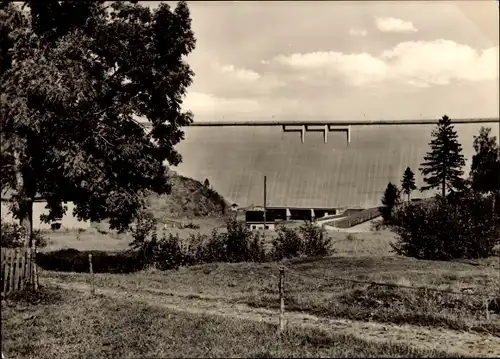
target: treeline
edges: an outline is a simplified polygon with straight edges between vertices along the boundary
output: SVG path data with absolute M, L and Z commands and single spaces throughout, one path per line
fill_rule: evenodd
M 432 139 L 429 144 L 430 148 L 419 168 L 424 184 L 419 191 L 439 190 L 438 194 L 429 199 L 416 202 L 411 201 L 411 195 L 417 189 L 414 171 L 408 166 L 404 172 L 399 186 L 390 182 L 387 186 L 382 199 L 383 206 L 380 210 L 383 220 L 383 225 L 392 229 L 397 235 L 397 241 L 392 248 L 399 254 L 424 259 L 447 260 L 457 258 L 479 258 L 494 255 L 496 247 L 500 242 L 500 152 L 496 137 L 491 135 L 491 128 L 482 127 L 479 132 L 473 139 L 474 154 L 468 176 L 464 177 L 465 160 L 457 133 L 448 117 L 444 116 L 432 132 Z

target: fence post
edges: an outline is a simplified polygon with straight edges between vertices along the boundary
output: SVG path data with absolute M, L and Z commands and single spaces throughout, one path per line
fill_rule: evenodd
M 20 289 L 20 286 L 19 281 L 21 277 L 20 274 L 20 261 L 21 263 L 20 256 L 21 253 L 18 248 L 16 248 L 15 251 L 14 256 L 15 254 L 14 265 L 14 281 L 13 290 L 16 291 Z
M 89 269 L 91 285 L 91 295 L 94 296 L 95 294 L 94 276 L 92 260 L 92 254 L 90 254 L 88 255 L 89 265 Z
M 279 317 L 279 334 L 280 336 L 284 333 L 285 329 L 285 316 L 284 318 L 285 310 L 284 294 L 285 276 L 284 268 L 283 265 L 280 269 L 279 286 L 280 310 Z
M 34 244 L 33 247 L 34 248 L 33 252 L 33 276 L 34 274 L 33 282 L 33 286 L 35 291 L 38 291 L 39 287 L 38 276 L 38 268 L 36 262 L 36 252 L 37 254 L 36 244 Z
M 11 292 L 13 292 L 14 280 L 15 259 L 17 251 L 18 250 L 15 250 L 11 252 L 11 255 L 9 259 L 10 264 L 9 273 L 9 285 L 6 294 L 8 294 Z
M 24 290 L 26 277 L 26 267 L 27 265 L 26 260 L 26 256 L 27 254 L 25 248 L 22 248 L 21 253 L 21 257 L 20 276 L 21 277 L 20 284 L 20 289 L 23 290 Z
M 484 302 L 485 312 L 486 320 L 489 321 L 490 319 L 488 304 L 488 297 L 486 297 L 484 298 Z

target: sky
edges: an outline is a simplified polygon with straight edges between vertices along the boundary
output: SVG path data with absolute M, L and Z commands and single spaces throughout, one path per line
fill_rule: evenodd
M 498 2 L 493 0 L 421 2 L 405 1 L 374 2 L 306 1 L 254 2 L 246 1 L 188 2 L 192 18 L 192 25 L 197 41 L 196 49 L 186 58 L 196 75 L 182 106 L 192 111 L 196 121 L 217 120 L 305 120 L 323 119 L 356 121 L 360 119 L 371 120 L 418 118 L 438 118 L 445 114 L 453 118 L 499 116 L 499 87 Z M 159 2 L 142 2 L 155 8 Z

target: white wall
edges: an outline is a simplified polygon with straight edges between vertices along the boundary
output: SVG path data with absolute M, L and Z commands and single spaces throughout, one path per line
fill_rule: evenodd
M 251 230 L 254 230 L 253 226 L 254 227 L 255 225 L 255 230 L 264 230 L 264 224 L 248 224 L 248 225 Z M 269 223 L 265 225 L 268 226 L 269 226 L 269 230 L 275 230 L 275 224 L 271 223 Z
M 91 227 L 90 221 L 80 221 L 75 217 L 73 216 L 73 212 L 74 206 L 73 202 L 68 202 L 64 205 L 67 206 L 67 210 L 61 221 L 56 221 L 61 223 L 61 228 L 72 229 L 80 229 L 78 228 L 86 229 Z M 35 202 L 33 205 L 33 229 L 51 229 L 51 225 L 46 223 L 42 223 L 40 219 L 40 214 L 48 214 L 48 210 L 44 208 L 46 207 L 46 202 Z M 8 203 L 2 201 L 1 206 L 1 220 L 8 222 L 19 222 L 13 218 L 12 214 L 9 209 Z

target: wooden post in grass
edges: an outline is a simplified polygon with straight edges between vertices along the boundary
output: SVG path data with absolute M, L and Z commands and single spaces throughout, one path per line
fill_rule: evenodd
M 284 316 L 285 312 L 284 291 L 285 275 L 284 271 L 284 267 L 280 267 L 279 286 L 280 309 L 279 318 L 279 334 L 280 336 L 284 333 L 285 329 L 285 318 Z
M 89 268 L 91 287 L 91 295 L 94 296 L 95 294 L 94 274 L 93 269 L 92 258 L 92 254 L 90 254 L 88 255 L 89 263 Z
M 485 296 L 484 301 L 485 313 L 486 319 L 488 322 L 490 318 L 488 304 L 488 297 L 486 297 Z
M 33 246 L 33 287 L 35 291 L 38 291 L 39 287 L 38 272 L 38 268 L 36 262 L 36 257 L 37 251 L 35 243 Z

